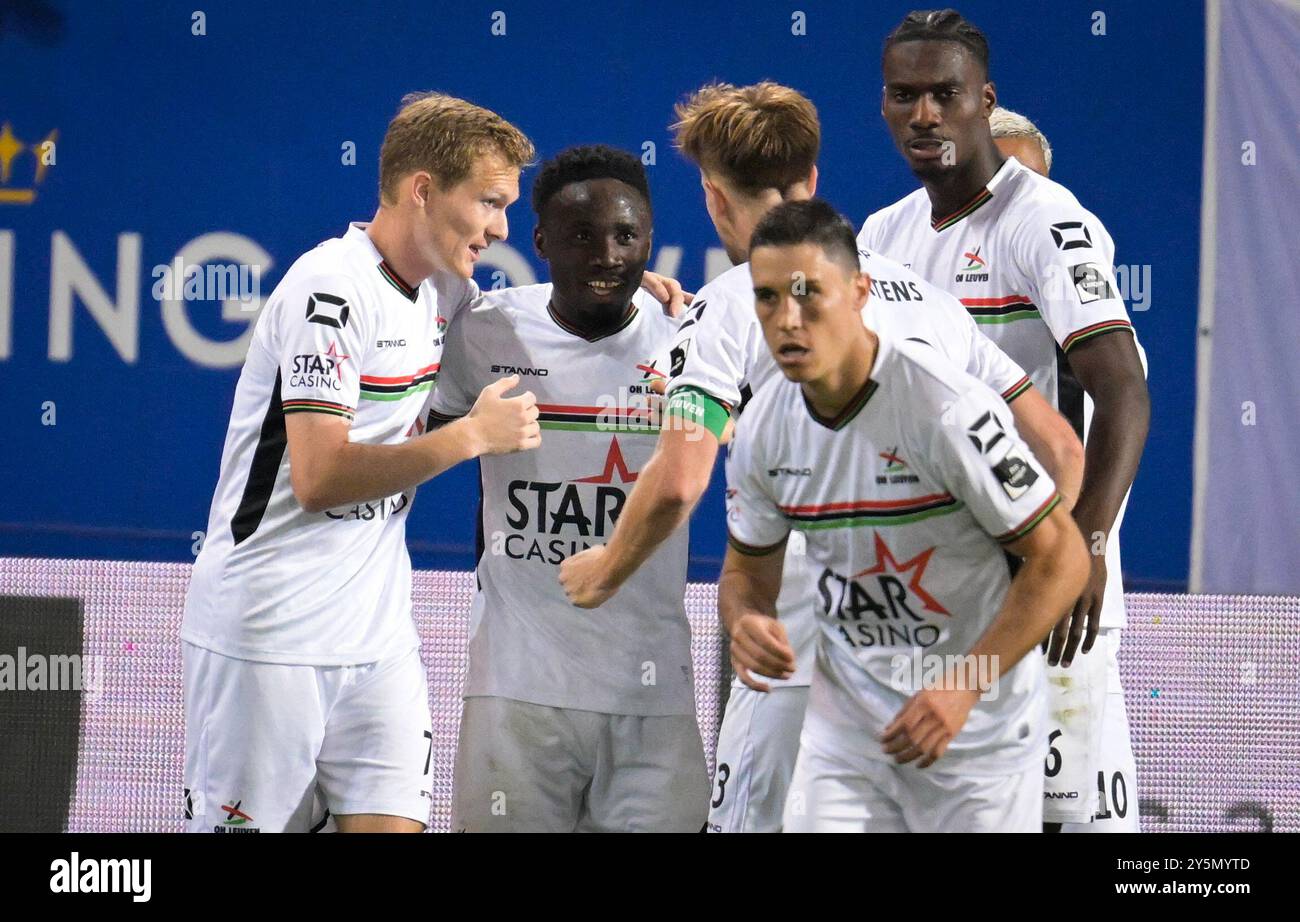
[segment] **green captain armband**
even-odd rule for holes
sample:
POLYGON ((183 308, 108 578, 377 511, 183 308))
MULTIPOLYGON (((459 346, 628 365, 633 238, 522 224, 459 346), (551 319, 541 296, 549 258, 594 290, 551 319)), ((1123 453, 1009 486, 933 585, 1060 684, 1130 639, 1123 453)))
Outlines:
POLYGON ((720 442, 730 418, 730 408, 724 403, 702 389, 692 386, 682 386, 674 389, 670 394, 664 414, 665 420, 676 417, 693 424, 705 426, 720 442))

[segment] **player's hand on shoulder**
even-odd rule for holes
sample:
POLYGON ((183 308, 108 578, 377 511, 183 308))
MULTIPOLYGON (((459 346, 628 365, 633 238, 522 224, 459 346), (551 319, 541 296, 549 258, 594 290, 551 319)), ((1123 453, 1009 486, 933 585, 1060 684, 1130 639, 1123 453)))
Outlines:
POLYGON ((597 608, 614 595, 616 589, 610 589, 607 583, 604 561, 606 549, 605 545, 596 545, 566 559, 560 565, 559 579, 569 601, 578 608, 597 608))
POLYGON ((784 627, 777 619, 757 613, 750 613, 741 616, 733 625, 730 648, 733 669, 744 684, 757 691, 766 692, 770 690, 770 686, 754 678, 752 672, 768 678, 787 679, 793 676, 796 664, 794 651, 789 641, 784 627))
POLYGON ((534 448, 541 444, 541 439, 536 398, 531 391, 507 398, 506 393, 519 385, 519 375, 511 375, 484 387, 467 417, 476 438, 477 454, 501 454, 534 448))
POLYGON ((684 291, 680 283, 675 279, 647 270, 643 274, 641 287, 663 305, 665 314, 675 318, 680 316, 693 299, 694 295, 684 291))
POLYGON ((946 752, 948 746, 961 730, 980 695, 980 690, 954 687, 956 683, 945 683, 945 687, 922 690, 913 696, 884 731, 882 739, 884 752, 893 756, 896 763, 904 764, 920 759, 917 768, 929 767, 946 752))

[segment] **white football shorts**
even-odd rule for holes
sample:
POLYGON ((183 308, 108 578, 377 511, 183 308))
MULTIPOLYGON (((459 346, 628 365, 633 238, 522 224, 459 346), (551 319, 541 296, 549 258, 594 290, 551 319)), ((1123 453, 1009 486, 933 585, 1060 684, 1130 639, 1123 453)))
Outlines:
MULTIPOLYGON (((1102 631, 1089 657, 1102 652, 1106 665, 1106 689, 1104 711, 1100 729, 1100 750, 1089 774, 1096 807, 1090 821, 1064 821, 1061 832, 1140 833, 1139 802, 1135 760, 1117 656, 1121 640, 1121 630, 1116 628, 1102 631)), ((1045 821, 1052 822, 1047 816, 1045 805, 1045 821)))
POLYGON ((942 759, 926 769, 863 756, 849 763, 818 743, 805 725, 796 766, 786 803, 783 824, 785 832, 1008 832, 1042 833, 1042 773, 1037 764, 1010 775, 973 776, 942 771, 942 759))
POLYGON ((404 817, 429 824, 432 732, 425 670, 417 649, 373 663, 344 666, 287 665, 239 660, 183 642, 184 702, 186 723, 185 812, 187 831, 232 833, 330 830, 333 815, 376 814, 404 817))
POLYGON ((708 832, 780 832, 787 793, 794 770, 809 690, 808 686, 778 686, 765 693, 735 683, 731 689, 719 733, 708 824, 708 832))

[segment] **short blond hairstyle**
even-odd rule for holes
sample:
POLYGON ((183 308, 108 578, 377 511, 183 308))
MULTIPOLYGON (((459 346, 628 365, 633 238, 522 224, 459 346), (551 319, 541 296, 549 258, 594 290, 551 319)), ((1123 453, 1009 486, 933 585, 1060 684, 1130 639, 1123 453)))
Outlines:
POLYGON ((1029 138, 1038 144, 1042 152, 1045 165, 1050 172, 1052 161, 1052 149, 1046 137, 1036 125, 1024 115, 999 106, 994 109, 990 117, 990 127, 993 138, 1029 138))
POLYGON ((797 90, 768 80, 753 85, 740 87, 724 83, 707 84, 675 107, 676 121, 671 127, 678 150, 703 169, 719 173, 742 191, 752 194, 774 188, 783 194, 792 186, 807 179, 817 160, 820 144, 820 124, 815 105, 797 90))
POLYGON ((468 178, 477 158, 487 153, 496 153, 509 163, 521 169, 531 164, 535 156, 534 145, 519 129, 492 111, 446 94, 428 92, 409 94, 403 98, 401 108, 387 128, 380 153, 380 198, 385 205, 396 203, 397 185, 402 177, 421 170, 429 172, 444 190, 468 178))

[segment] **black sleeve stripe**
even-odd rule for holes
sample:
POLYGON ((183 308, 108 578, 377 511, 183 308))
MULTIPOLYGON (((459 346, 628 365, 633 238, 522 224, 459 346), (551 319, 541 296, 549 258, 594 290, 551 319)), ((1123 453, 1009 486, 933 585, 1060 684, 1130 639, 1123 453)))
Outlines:
POLYGON ((439 428, 457 420, 463 418, 463 416, 455 416, 442 414, 430 408, 426 424, 428 429, 432 429, 439 428))

